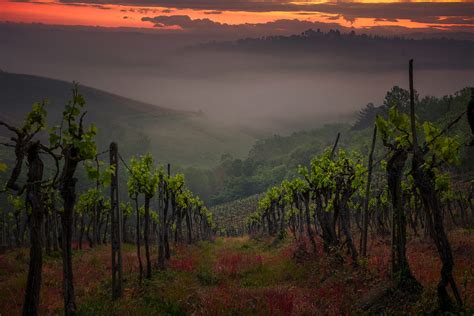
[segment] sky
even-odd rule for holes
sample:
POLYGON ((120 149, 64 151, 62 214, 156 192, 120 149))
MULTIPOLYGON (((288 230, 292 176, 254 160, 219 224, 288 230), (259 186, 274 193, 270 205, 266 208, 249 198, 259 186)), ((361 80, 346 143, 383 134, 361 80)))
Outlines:
POLYGON ((264 125, 274 132, 299 130, 331 118, 339 121, 339 115, 353 114, 369 102, 380 103, 386 92, 394 85, 406 86, 406 66, 408 59, 415 58, 417 70, 417 88, 421 95, 444 95, 473 85, 474 19, 474 0, 462 1, 425 0, 421 2, 405 0, 292 0, 0 0, 0 69, 7 72, 29 74, 68 81, 72 81, 159 106, 181 110, 202 111, 210 118, 223 122, 259 128, 264 125), (242 45, 228 51, 213 47, 212 43, 267 36, 300 34, 309 29, 327 32, 336 28, 344 35, 356 29, 356 34, 388 35, 384 38, 374 37, 367 42, 351 40, 351 34, 335 42, 316 39, 306 46, 296 41, 284 41, 274 46, 265 42, 247 47, 242 45), (415 42, 392 39, 392 34, 410 38, 439 38, 439 42, 427 40, 415 42))
POLYGON ((297 23, 319 22, 355 28, 388 27, 400 27, 418 30, 465 31, 474 33, 474 0, 457 1, 445 0, 424 0, 423 2, 406 0, 337 0, 333 1, 321 0, 317 1, 299 0, 0 0, 0 22, 42 23, 43 24, 141 28, 164 32, 216 32, 243 27, 250 28, 268 25, 270 29, 281 31, 285 24, 274 22, 289 21, 297 23))

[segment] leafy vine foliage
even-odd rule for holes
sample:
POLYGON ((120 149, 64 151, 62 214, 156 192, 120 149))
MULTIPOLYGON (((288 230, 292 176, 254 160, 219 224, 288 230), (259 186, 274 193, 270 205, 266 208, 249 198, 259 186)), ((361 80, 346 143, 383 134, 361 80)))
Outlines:
POLYGON ((150 254, 150 229, 152 225, 158 236, 158 268, 164 269, 166 260, 170 258, 170 234, 173 238, 175 244, 184 242, 183 230, 186 232, 186 242, 190 244, 196 241, 211 239, 217 229, 211 212, 207 209, 199 198, 194 196, 190 190, 185 187, 184 175, 179 173, 173 176, 164 173, 164 166, 155 166, 152 156, 147 154, 139 157, 132 157, 130 162, 128 183, 128 194, 135 204, 136 222, 136 235, 137 257, 139 264, 140 278, 144 277, 141 253, 141 245, 142 235, 145 245, 146 269, 146 278, 151 278, 152 272, 152 266, 150 254), (151 210, 150 201, 158 192, 158 211, 151 210), (139 206, 140 196, 143 201, 143 207, 139 206), (144 218, 142 230, 142 214, 144 218), (182 228, 184 220, 185 229, 182 228), (171 214, 167 213, 171 209, 171 214))
MULTIPOLYGON (((307 242, 317 254, 319 236, 322 243, 323 251, 339 263, 345 260, 342 250, 346 247, 353 265, 357 266, 362 262, 352 235, 354 223, 361 235, 360 246, 363 250, 363 222, 362 205, 366 203, 364 216, 371 222, 373 234, 385 236, 391 231, 391 276, 394 286, 405 292, 420 293, 422 287, 412 274, 406 254, 407 240, 407 225, 411 227, 415 235, 419 233, 417 228, 420 222, 427 235, 431 236, 438 251, 442 264, 438 289, 439 310, 447 311, 455 308, 446 288, 450 285, 457 307, 463 304, 453 274, 454 263, 451 247, 444 226, 446 206, 451 213, 451 204, 459 198, 469 201, 471 195, 454 191, 449 168, 459 163, 460 141, 458 137, 449 135, 449 129, 456 124, 465 112, 461 114, 443 130, 431 121, 418 121, 406 113, 412 102, 409 94, 393 98, 392 106, 387 109, 386 115, 377 115, 374 121, 376 125, 374 133, 379 133, 387 153, 375 163, 380 168, 375 174, 373 191, 367 183, 369 171, 360 155, 354 153, 348 154, 343 150, 335 150, 337 145, 312 159, 309 167, 299 165, 297 178, 283 180, 280 185, 269 188, 259 201, 257 211, 248 217, 245 224, 248 232, 254 236, 265 234, 282 238, 288 230, 304 250, 307 242), (414 138, 413 129, 418 137, 414 138), (420 146, 414 139, 420 141, 420 146)), ((461 201, 460 208, 465 214, 465 207, 461 201)), ((372 168, 373 161, 368 166, 372 168)))
POLYGON ((353 264, 357 264, 358 253, 350 229, 349 202, 354 198, 357 190, 359 195, 364 193, 359 190, 363 186, 365 179, 363 175, 366 170, 360 161, 360 157, 348 155, 344 150, 340 150, 335 154, 328 150, 323 154, 312 159, 310 168, 299 166, 298 171, 301 176, 290 181, 285 179, 279 186, 270 188, 260 201, 258 211, 248 219, 247 224, 250 232, 254 233, 265 227, 270 235, 280 234, 280 236, 284 235, 288 225, 295 239, 300 240, 309 239, 314 252, 317 248, 315 235, 320 235, 323 241, 323 248, 325 253, 335 255, 340 263, 342 259, 340 253, 341 239, 336 232, 336 225, 340 222, 344 240, 341 245, 347 245, 351 255, 353 264))
MULTIPOLYGON (((6 193, 13 210, 8 219, 16 222, 14 233, 17 246, 23 246, 23 234, 29 233, 30 261, 22 315, 38 315, 42 277, 43 248, 48 255, 55 251, 60 251, 62 258, 64 311, 65 315, 75 315, 77 311, 74 287, 73 262, 73 241, 79 249, 83 249, 83 242, 86 237, 91 248, 108 242, 117 224, 124 233, 122 242, 129 242, 128 224, 133 214, 132 201, 135 205, 137 253, 140 263, 140 280, 143 273, 140 252, 142 237, 145 241, 146 277, 150 279, 152 274, 151 251, 152 236, 159 231, 159 267, 164 269, 171 254, 168 236, 174 232, 175 242, 184 242, 182 222, 186 222, 187 243, 213 238, 216 228, 212 215, 201 200, 185 187, 184 176, 165 174, 163 167, 154 165, 153 157, 149 154, 131 159, 127 184, 130 200, 119 204, 121 222, 111 220, 111 198, 105 193, 117 173, 117 165, 107 165, 98 158, 104 153, 98 153, 95 140, 98 130, 93 124, 85 126, 85 98, 79 93, 78 85, 74 83, 71 100, 65 105, 60 125, 47 128, 46 101, 35 103, 19 128, 0 120, 0 125, 12 133, 11 142, 1 144, 14 150, 16 159, 2 193, 6 193), (78 194, 78 176, 80 172, 87 175, 87 182, 94 185, 86 187, 82 193, 78 194), (29 229, 22 229, 21 218, 23 213, 27 213, 29 229), (151 210, 151 201, 158 195, 158 211, 151 210), (28 171, 23 176, 25 161, 28 171), (49 157, 46 165, 43 154, 49 157), (50 178, 44 179, 46 173, 50 178)), ((0 165, 0 172, 10 171, 3 161, 0 165)))

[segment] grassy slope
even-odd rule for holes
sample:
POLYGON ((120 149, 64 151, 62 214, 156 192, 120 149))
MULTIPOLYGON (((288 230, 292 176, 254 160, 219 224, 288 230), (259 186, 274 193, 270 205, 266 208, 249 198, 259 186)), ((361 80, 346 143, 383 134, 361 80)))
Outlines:
MULTIPOLYGON (((219 238, 213 243, 204 242, 199 245, 174 249, 174 254, 166 272, 155 272, 151 281, 146 280, 140 287, 137 280, 137 263, 133 246, 127 245, 124 252, 124 272, 125 282, 124 297, 115 303, 110 300, 110 248, 106 246, 75 252, 74 257, 75 278, 79 315, 180 315, 184 314, 207 315, 331 315, 353 313, 357 311, 357 306, 371 289, 387 280, 389 253, 389 243, 383 240, 372 241, 370 245, 370 258, 361 269, 355 270, 348 264, 338 267, 323 256, 312 256, 300 251, 290 239, 277 244, 265 240, 259 241, 242 238, 219 238)), ((432 242, 416 239, 409 242, 408 257, 415 276, 427 289, 419 301, 413 304, 403 304, 396 302, 386 309, 386 313, 428 313, 435 308, 435 288, 438 278, 440 265, 432 242)), ((22 293, 26 278, 27 262, 26 249, 0 254, 0 314, 20 315, 22 293)), ((471 259, 474 252, 473 231, 459 230, 450 233, 456 262, 455 275, 468 308, 473 312, 474 292, 474 267, 471 259)), ((41 314, 61 314, 61 266, 59 257, 46 257, 41 300, 41 314)))
MULTIPOLYGON (((160 162, 207 167, 214 166, 219 160, 222 153, 229 153, 237 157, 242 156, 247 152, 254 140, 253 137, 236 130, 229 129, 202 116, 195 113, 174 110, 140 102, 84 86, 80 86, 80 92, 86 97, 87 122, 94 122, 99 128, 98 140, 101 147, 106 147, 110 141, 114 140, 119 142, 122 154, 126 156, 151 151, 160 162)), ((0 73, 0 93, 2 97, 0 101, 0 118, 13 122, 21 120, 30 109, 33 103, 47 98, 49 101, 48 110, 50 126, 58 123, 64 105, 70 97, 71 83, 57 80, 34 76, 5 73, 0 73)))

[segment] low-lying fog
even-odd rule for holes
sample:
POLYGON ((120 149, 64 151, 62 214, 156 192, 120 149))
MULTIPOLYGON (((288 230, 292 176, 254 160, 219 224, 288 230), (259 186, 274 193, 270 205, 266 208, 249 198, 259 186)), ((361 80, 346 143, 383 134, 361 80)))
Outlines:
POLYGON ((377 104, 382 102, 385 92, 395 85, 406 87, 408 82, 406 67, 410 57, 415 56, 415 66, 420 65, 415 74, 415 86, 420 94, 440 96, 454 92, 464 87, 474 85, 473 64, 466 57, 473 52, 474 42, 468 42, 447 52, 447 59, 437 63, 437 55, 418 46, 412 53, 405 47, 397 48, 397 43, 383 42, 384 48, 375 52, 369 44, 366 55, 359 48, 351 60, 351 51, 336 50, 319 54, 317 49, 302 54, 275 49, 270 46, 265 51, 248 49, 235 53, 228 49, 221 50, 210 47, 202 49, 189 48, 203 40, 185 36, 179 37, 130 33, 71 30, 37 30, 33 32, 18 34, 1 29, 0 68, 6 71, 39 75, 70 81, 74 80, 86 85, 157 105, 177 109, 201 111, 209 118, 255 131, 278 132, 283 133, 317 125, 323 122, 349 120, 352 114, 369 102, 377 104), (378 53, 390 50, 391 45, 402 52, 394 58, 378 53))

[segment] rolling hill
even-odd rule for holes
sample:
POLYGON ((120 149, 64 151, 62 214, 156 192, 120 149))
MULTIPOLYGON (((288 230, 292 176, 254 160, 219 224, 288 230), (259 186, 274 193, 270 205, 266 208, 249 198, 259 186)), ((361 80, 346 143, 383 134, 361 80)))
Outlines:
MULTIPOLYGON (((86 100, 87 122, 92 122, 99 128, 98 143, 100 148, 106 148, 111 141, 117 141, 123 156, 129 156, 133 154, 141 154, 149 151, 162 163, 171 163, 186 166, 210 167, 218 163, 223 153, 228 153, 236 157, 245 156, 254 140, 252 136, 210 120, 202 113, 179 111, 137 101, 96 89, 80 85, 79 90, 86 100)), ((70 99, 72 83, 53 79, 29 75, 0 72, 0 118, 14 123, 20 121, 35 102, 47 99, 48 123, 51 126, 58 123, 65 103, 70 99)), ((0 135, 6 136, 4 131, 0 129, 0 135)))

